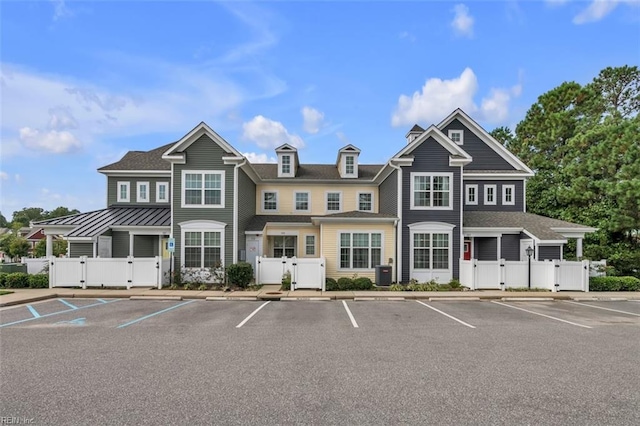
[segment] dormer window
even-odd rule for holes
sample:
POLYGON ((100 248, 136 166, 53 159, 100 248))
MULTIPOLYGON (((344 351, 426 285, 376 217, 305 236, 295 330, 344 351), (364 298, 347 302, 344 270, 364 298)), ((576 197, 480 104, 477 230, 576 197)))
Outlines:
POLYGON ((284 175, 289 175, 291 172, 291 156, 289 155, 283 155, 282 157, 281 172, 284 175))
POLYGON ((338 155, 336 162, 339 173, 341 178, 358 178, 358 157, 361 151, 356 147, 352 145, 347 145, 339 150, 338 155))
POLYGON ((353 175, 355 171, 355 161, 354 156, 350 155, 349 155, 345 157, 345 174, 348 175, 353 175))
POLYGON ((448 137, 455 143, 462 146, 464 141, 463 138, 464 133, 463 130, 449 130, 448 133, 448 137))
POLYGON ((278 178, 292 178, 296 176, 296 171, 298 164, 297 149, 291 145, 285 144, 275 149, 278 157, 278 178))

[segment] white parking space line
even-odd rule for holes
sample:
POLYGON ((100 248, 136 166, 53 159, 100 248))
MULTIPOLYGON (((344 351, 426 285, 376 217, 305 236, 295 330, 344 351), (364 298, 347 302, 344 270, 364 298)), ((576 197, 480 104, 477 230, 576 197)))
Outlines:
POLYGON ((470 328, 475 329, 476 327, 461 320, 438 309, 418 300, 416 300, 416 302, 445 316, 456 321, 461 324, 470 328))
POLYGON ((256 314, 265 306, 271 302, 269 301, 267 301, 264 303, 256 309, 247 317, 240 323, 236 326, 236 328, 240 328, 245 324, 256 314))
POLYGON ((347 313, 354 328, 359 328, 359 327, 347 304, 346 301, 343 300, 342 302, 345 309, 347 313))
POLYGON ((629 315, 636 316, 640 317, 640 314, 625 311, 614 309, 597 306, 592 305, 584 303, 582 303, 571 301, 565 301, 566 303, 570 303, 582 306, 605 310, 629 315))
POLYGON ((566 323, 572 325, 590 329, 594 327, 592 327, 581 324, 576 323, 566 320, 548 315, 518 307, 503 303, 495 301, 490 301, 493 303, 510 308, 519 310, 536 315, 538 315, 550 319, 566 323))

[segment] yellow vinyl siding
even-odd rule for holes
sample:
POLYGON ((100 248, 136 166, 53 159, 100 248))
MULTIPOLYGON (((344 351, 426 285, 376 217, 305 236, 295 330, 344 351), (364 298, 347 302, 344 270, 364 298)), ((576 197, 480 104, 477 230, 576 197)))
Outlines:
POLYGON ((273 239, 268 237, 271 237, 281 235, 293 235, 297 236, 296 253, 298 257, 312 257, 310 258, 320 257, 320 232, 319 227, 309 226, 311 225, 301 226, 292 224, 285 227, 281 226, 266 226, 263 236, 263 255, 269 257, 273 256, 273 239), (305 237, 308 235, 314 235, 316 239, 316 248, 315 255, 311 256, 306 255, 305 237))
POLYGON ((321 255, 326 258, 326 276, 336 279, 346 276, 351 278, 355 273, 359 277, 367 277, 375 281, 375 269, 357 270, 339 269, 339 236, 340 232, 378 232, 382 233, 382 249, 381 260, 382 264, 389 264, 389 259, 393 259, 393 267, 395 267, 395 230, 392 222, 386 223, 358 223, 354 222, 330 223, 321 223, 321 255))
POLYGON ((256 196, 256 214, 295 215, 326 215, 326 192, 341 192, 341 211, 345 212, 358 210, 358 193, 363 192, 371 192, 373 195, 373 200, 372 213, 378 213, 378 187, 374 185, 365 185, 343 184, 337 183, 334 185, 276 185, 272 184, 264 185, 257 185, 256 196), (307 212, 296 211, 294 193, 297 192, 309 192, 310 196, 311 211, 307 212), (278 207, 278 211, 263 211, 263 192, 273 191, 277 192, 278 207))

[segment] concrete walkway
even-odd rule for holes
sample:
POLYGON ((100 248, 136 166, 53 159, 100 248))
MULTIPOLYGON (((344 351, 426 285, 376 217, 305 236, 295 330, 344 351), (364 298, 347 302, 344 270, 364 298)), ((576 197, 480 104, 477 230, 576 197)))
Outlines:
POLYGON ((640 300, 640 292, 560 292, 556 293, 548 292, 510 292, 495 290, 444 292, 407 292, 385 291, 330 291, 324 292, 312 290, 279 291, 277 286, 265 286, 258 291, 236 291, 232 292, 216 291, 172 290, 161 290, 150 288, 133 288, 129 290, 105 289, 81 289, 65 288, 43 289, 6 289, 14 293, 0 296, 0 307, 22 304, 53 298, 155 298, 219 300, 351 300, 358 301, 419 299, 424 300, 481 300, 492 299, 563 300, 640 300))

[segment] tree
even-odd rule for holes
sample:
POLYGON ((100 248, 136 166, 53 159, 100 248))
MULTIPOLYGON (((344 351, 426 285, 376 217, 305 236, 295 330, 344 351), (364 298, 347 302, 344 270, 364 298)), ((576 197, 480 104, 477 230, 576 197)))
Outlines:
POLYGON ((0 228, 5 228, 9 226, 10 225, 9 223, 4 216, 0 213, 0 228))
POLYGON ((70 210, 66 207, 61 206, 49 212, 45 212, 43 216, 44 216, 44 219, 51 219, 59 217, 68 216, 80 213, 77 209, 70 210))
MULTIPOLYGON (((67 241, 63 240, 53 240, 53 256, 58 257, 67 253, 67 241)), ((36 245, 34 251, 34 257, 46 257, 46 239, 41 239, 36 245)))
MULTIPOLYGON (((598 227, 600 231, 586 236, 585 255, 594 258, 608 258, 618 273, 640 275, 640 242, 637 235, 640 225, 640 145, 637 138, 640 133, 640 72, 637 67, 606 68, 589 84, 582 86, 574 82, 566 82, 539 97, 516 128, 515 140, 509 142, 512 151, 533 168, 536 174, 527 184, 527 204, 530 211, 548 216, 598 227)), ((496 130, 499 137, 503 132, 496 130)))
POLYGON ((504 126, 493 129, 489 134, 493 137, 504 146, 508 149, 511 149, 511 146, 515 140, 515 136, 509 127, 504 126))
POLYGON ((41 220, 45 219, 45 213, 44 209, 36 207, 32 207, 28 208, 24 208, 20 211, 16 211, 13 213, 12 226, 14 229, 18 229, 21 227, 26 227, 30 226, 30 222, 35 221, 41 220))
POLYGON ((28 255, 30 247, 30 243, 26 239, 22 237, 16 237, 10 244, 10 249, 9 254, 11 258, 20 258, 28 255))

